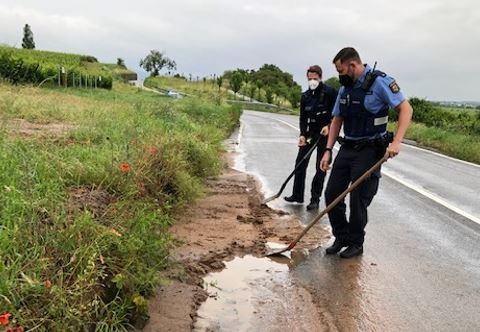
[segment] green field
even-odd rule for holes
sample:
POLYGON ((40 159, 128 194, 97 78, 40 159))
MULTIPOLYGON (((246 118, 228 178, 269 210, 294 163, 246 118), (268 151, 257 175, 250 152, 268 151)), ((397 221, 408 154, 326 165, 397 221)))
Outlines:
POLYGON ((61 86, 72 86, 95 87, 111 89, 113 79, 130 78, 137 75, 128 69, 112 64, 105 64, 97 62, 95 57, 55 52, 21 49, 5 46, 0 46, 0 77, 9 82, 16 84, 20 83, 33 84, 37 85, 45 83, 51 86, 59 83, 59 74, 61 86))
POLYGON ((480 136, 471 135, 467 135, 438 128, 430 127, 420 123, 413 123, 408 130, 406 137, 419 143, 420 145, 432 148, 445 154, 460 159, 480 164, 480 136))
MULTIPOLYGON (((237 104, 244 109, 268 112, 290 114, 298 114, 299 111, 287 107, 275 105, 269 105, 265 103, 254 104, 250 103, 242 103, 242 100, 233 96, 233 94, 227 91, 228 85, 228 81, 220 88, 212 80, 190 82, 182 78, 169 77, 163 76, 159 76, 157 77, 150 77, 145 80, 145 86, 156 89, 173 89, 191 96, 208 100, 212 100, 218 103, 228 101, 233 104, 237 104)), ((260 93, 264 93, 264 91, 260 89, 260 93)))
MULTIPOLYGON (((413 114, 412 123, 406 134, 406 138, 413 140, 423 146, 432 148, 453 157, 476 163, 480 163, 480 112, 476 110, 460 108, 441 107, 423 99, 415 98, 411 98, 410 102, 414 110, 413 114)), ((390 111, 390 119, 396 122, 397 116, 396 112, 390 111)), ((394 130, 396 123, 389 123, 390 130, 394 130)))
POLYGON ((180 78, 161 76, 151 77, 145 79, 144 86, 156 89, 172 89, 186 94, 192 96, 206 100, 214 101, 218 104, 228 99, 233 98, 233 95, 229 94, 225 87, 220 88, 210 80, 205 81, 190 81, 180 78))
POLYGON ((173 244, 167 230, 184 206, 202 195, 202 182, 205 177, 217 174, 221 167, 222 141, 238 123, 240 113, 239 109, 214 100, 191 98, 176 100, 136 89, 125 84, 115 83, 112 90, 62 89, 41 89, 0 83, 0 148, 1 160, 0 187, 2 191, 0 213, 0 313, 9 312, 17 324, 40 331, 94 330, 103 331, 125 330, 130 325, 141 325, 146 317, 146 299, 161 281, 158 272, 170 265, 169 250, 173 244))

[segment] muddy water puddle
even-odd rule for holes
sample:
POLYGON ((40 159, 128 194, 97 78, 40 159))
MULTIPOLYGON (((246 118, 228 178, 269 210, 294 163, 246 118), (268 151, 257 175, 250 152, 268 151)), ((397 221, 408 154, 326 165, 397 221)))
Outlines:
POLYGON ((302 326, 306 329, 314 327, 316 311, 310 297, 309 293, 295 285, 290 276, 290 271, 307 257, 307 252, 294 252, 291 257, 277 257, 273 259, 265 257, 256 257, 248 255, 243 257, 237 257, 225 263, 225 269, 219 272, 211 273, 204 278, 205 289, 208 291, 209 297, 198 310, 198 317, 194 327, 194 331, 248 331, 255 330, 272 331, 281 328, 292 328, 302 326), (308 321, 304 318, 308 316, 308 321))

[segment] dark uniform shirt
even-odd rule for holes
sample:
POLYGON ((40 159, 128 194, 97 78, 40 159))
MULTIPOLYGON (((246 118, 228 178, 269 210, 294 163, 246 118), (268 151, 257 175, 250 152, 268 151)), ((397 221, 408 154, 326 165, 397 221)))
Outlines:
POLYGON ((306 137, 319 136, 320 130, 325 126, 329 124, 332 118, 332 112, 338 94, 337 90, 327 85, 320 83, 318 87, 314 90, 309 89, 302 93, 300 105, 300 135, 306 137))

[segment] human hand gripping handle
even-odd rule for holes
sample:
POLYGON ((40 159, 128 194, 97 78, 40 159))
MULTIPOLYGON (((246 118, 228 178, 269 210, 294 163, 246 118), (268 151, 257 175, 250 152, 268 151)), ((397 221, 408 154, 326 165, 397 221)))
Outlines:
POLYGON ((399 154, 400 150, 400 142, 394 141, 391 143, 390 143, 387 149, 386 153, 390 159, 391 158, 392 158, 399 154))
POLYGON ((298 146, 301 147, 306 145, 306 141, 305 136, 303 136, 303 135, 299 137, 298 142, 298 146))
POLYGON ((332 149, 339 134, 342 125, 343 119, 340 117, 334 117, 330 124, 327 143, 322 158, 320 162, 320 169, 324 172, 330 169, 330 165, 332 161, 332 149))
POLYGON ((323 156, 320 162, 320 169, 324 172, 325 172, 331 168, 330 166, 332 159, 332 149, 330 148, 326 148, 324 151, 323 156))
POLYGON ((327 125, 325 126, 321 129, 320 134, 323 136, 327 136, 329 133, 329 126, 327 125))

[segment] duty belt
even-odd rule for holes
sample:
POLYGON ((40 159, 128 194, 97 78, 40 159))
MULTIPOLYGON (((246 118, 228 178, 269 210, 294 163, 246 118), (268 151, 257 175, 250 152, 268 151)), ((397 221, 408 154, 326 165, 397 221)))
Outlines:
POLYGON ((368 146, 372 146, 376 145, 376 143, 377 139, 368 139, 354 140, 346 139, 343 137, 338 137, 337 141, 343 146, 355 149, 356 150, 360 150, 364 147, 368 146))
POLYGON ((356 140, 346 139, 343 137, 338 136, 337 141, 342 145, 356 150, 360 150, 367 146, 382 146, 387 147, 389 143, 393 142, 393 133, 388 132, 380 137, 371 139, 364 139, 356 140))

